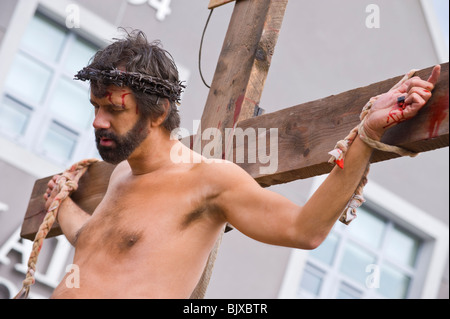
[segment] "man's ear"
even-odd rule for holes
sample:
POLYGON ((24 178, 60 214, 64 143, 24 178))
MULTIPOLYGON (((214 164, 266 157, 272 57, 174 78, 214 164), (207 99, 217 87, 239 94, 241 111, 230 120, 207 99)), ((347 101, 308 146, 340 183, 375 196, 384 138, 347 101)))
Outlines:
POLYGON ((162 125, 167 118, 169 114, 170 107, 170 103, 168 99, 166 98, 160 98, 159 97, 158 102, 164 109, 164 113, 163 114, 152 121, 152 126, 157 126, 155 127, 162 125))

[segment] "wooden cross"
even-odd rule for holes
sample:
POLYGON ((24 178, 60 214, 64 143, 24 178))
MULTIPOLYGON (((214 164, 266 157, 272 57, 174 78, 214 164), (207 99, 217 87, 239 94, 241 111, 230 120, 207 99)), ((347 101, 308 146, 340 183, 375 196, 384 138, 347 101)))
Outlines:
MULTIPOLYGON (((371 97, 388 91, 403 75, 364 87, 260 116, 253 116, 259 113, 259 103, 284 15, 288 0, 242 0, 236 2, 201 120, 201 129, 218 128, 225 137, 225 129, 248 128, 278 128, 278 170, 272 174, 260 174, 260 160, 252 161, 257 163, 237 163, 242 167, 263 187, 311 177, 329 172, 332 168, 328 163, 328 151, 333 149, 337 140, 346 136, 349 131, 359 123, 359 115, 363 106, 371 97)), ((423 152, 449 146, 449 76, 448 63, 441 64, 442 69, 440 79, 436 86, 431 99, 415 118, 397 125, 385 134, 383 141, 388 144, 400 146, 415 152, 423 152)), ((103 197, 114 166, 103 162, 93 165, 80 181, 78 190, 72 195, 72 199, 85 211, 91 214, 103 197)), ((38 180, 35 184, 22 227, 21 237, 33 240, 37 230, 45 214, 43 195, 50 177, 38 180)), ((389 153, 375 151, 370 162, 384 161, 399 156, 389 153)), ((246 146, 234 144, 226 150, 226 158, 246 146)), ((233 0, 211 0, 210 9, 233 0)), ((418 71, 418 75, 425 79, 431 72, 432 67, 418 71)), ((48 236, 53 236, 61 234, 59 227, 56 223, 48 236)), ((191 147, 199 142, 200 133, 190 137, 191 147)))

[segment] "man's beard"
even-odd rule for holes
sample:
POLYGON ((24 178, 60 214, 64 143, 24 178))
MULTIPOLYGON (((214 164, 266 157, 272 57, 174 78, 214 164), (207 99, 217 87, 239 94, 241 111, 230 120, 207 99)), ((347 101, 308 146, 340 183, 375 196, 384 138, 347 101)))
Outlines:
POLYGON ((120 136, 108 131, 105 129, 99 129, 95 131, 96 144, 100 155, 104 161, 113 164, 117 164, 127 159, 148 135, 147 125, 149 120, 141 117, 139 119, 132 129, 125 134, 120 136), (111 139, 114 142, 112 146, 104 146, 100 144, 101 138, 111 139))

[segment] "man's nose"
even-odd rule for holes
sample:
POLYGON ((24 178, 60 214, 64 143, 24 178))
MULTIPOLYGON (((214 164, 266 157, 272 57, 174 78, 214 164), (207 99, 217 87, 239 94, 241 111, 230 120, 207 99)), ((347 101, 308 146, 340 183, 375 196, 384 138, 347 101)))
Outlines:
POLYGON ((110 122, 106 113, 100 107, 99 110, 96 112, 95 117, 93 123, 93 127, 96 129, 109 129, 110 127, 110 122))

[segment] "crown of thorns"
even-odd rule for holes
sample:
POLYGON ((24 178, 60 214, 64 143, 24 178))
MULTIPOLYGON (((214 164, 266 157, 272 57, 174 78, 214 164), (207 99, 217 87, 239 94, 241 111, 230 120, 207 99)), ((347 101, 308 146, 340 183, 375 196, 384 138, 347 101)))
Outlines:
POLYGON ((75 79, 83 81, 89 80, 100 81, 118 86, 127 86, 131 88, 142 92, 167 98, 171 101, 178 103, 180 102, 181 94, 186 86, 179 82, 173 82, 155 77, 135 72, 127 72, 116 69, 106 70, 100 70, 88 67, 85 67, 75 75, 75 79))

